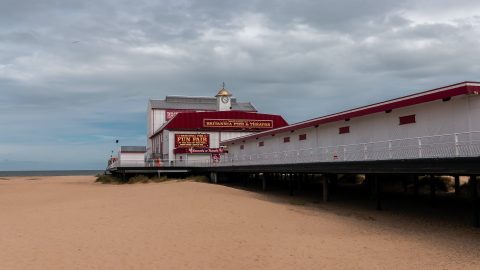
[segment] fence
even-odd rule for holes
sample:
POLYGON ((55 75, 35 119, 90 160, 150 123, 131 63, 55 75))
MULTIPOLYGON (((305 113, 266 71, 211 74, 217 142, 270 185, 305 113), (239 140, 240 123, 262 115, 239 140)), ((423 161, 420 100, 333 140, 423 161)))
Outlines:
POLYGON ((282 164, 324 162, 361 161, 431 158, 443 158, 480 156, 480 132, 470 132, 438 135, 391 140, 342 145, 300 149, 247 155, 234 155, 230 153, 222 157, 220 166, 232 166, 266 164, 282 164))
POLYGON ((480 131, 419 137, 344 145, 340 145, 311 148, 246 155, 235 155, 231 153, 224 154, 219 162, 178 160, 167 161, 159 160, 147 162, 139 161, 116 161, 108 168, 123 167, 197 167, 230 166, 260 165, 326 162, 359 161, 392 160, 401 159, 436 158, 469 157, 480 156, 480 131))

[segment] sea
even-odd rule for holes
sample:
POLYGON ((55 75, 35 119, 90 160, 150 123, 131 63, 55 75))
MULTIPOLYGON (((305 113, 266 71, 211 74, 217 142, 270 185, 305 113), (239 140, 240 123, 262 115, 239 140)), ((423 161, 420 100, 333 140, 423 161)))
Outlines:
POLYGON ((47 170, 45 171, 0 171, 0 177, 11 176, 66 176, 87 175, 93 175, 102 174, 105 172, 101 170, 47 170))

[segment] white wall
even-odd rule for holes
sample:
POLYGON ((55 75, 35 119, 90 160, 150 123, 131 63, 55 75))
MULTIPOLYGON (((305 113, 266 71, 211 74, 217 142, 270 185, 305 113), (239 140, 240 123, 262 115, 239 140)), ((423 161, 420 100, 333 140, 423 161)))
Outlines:
POLYGON ((228 140, 239 137, 244 136, 251 134, 253 133, 251 132, 220 132, 220 141, 228 140))
POLYGON ((119 155, 119 160, 122 162, 143 162, 145 154, 143 153, 138 153, 120 152, 119 155))
POLYGON ((233 145, 228 145, 229 155, 242 156, 285 151, 344 145, 355 145, 363 143, 393 140, 426 136, 449 134, 471 131, 480 131, 480 97, 476 95, 453 97, 449 102, 440 100, 393 110, 389 113, 382 112, 357 118, 353 118, 348 121, 339 121, 314 127, 310 127, 290 132, 279 133, 274 136, 261 137, 257 140, 253 137, 244 143, 238 142, 233 145), (403 125, 399 125, 399 117, 413 114, 416 118, 416 123, 403 125), (350 126, 350 133, 344 134, 339 134, 339 127, 350 126), (299 134, 307 134, 307 140, 299 141, 299 134), (283 143, 283 137, 290 137, 290 143, 283 143), (263 147, 257 146, 260 141, 265 142, 263 147), (239 149, 243 143, 244 150, 239 149))
POLYGON ((199 162, 206 163, 210 162, 211 158, 211 154, 188 154, 187 157, 187 161, 190 162, 199 162))
POLYGON ((151 148, 153 143, 151 138, 150 140, 150 136, 162 126, 165 122, 165 110, 153 109, 151 107, 149 103, 147 111, 147 152, 150 153, 155 152, 155 149, 151 148))
POLYGON ((165 110, 155 109, 153 111, 153 123, 152 134, 156 131, 166 122, 165 115, 165 110))

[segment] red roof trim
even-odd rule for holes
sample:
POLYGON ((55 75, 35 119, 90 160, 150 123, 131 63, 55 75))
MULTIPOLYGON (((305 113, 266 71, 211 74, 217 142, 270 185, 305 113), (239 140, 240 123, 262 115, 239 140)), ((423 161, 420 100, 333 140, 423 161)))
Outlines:
POLYGON ((296 130, 320 125, 352 118, 364 116, 380 112, 411 106, 436 100, 440 100, 445 98, 469 94, 480 94, 480 83, 467 81, 418 93, 369 105, 333 114, 304 121, 284 127, 262 132, 225 141, 224 143, 230 143, 239 140, 247 140, 254 137, 261 137, 266 136, 272 133, 276 133, 296 130))
POLYGON ((236 131, 240 132, 244 131, 251 132, 256 132, 265 131, 265 128, 254 128, 232 127, 223 128, 213 127, 204 127, 204 119, 223 119, 246 120, 264 120, 272 122, 272 129, 286 126, 289 124, 280 115, 264 114, 251 112, 237 111, 215 111, 213 112, 182 112, 178 114, 173 118, 167 122, 150 136, 151 139, 156 136, 164 130, 187 131, 236 131))

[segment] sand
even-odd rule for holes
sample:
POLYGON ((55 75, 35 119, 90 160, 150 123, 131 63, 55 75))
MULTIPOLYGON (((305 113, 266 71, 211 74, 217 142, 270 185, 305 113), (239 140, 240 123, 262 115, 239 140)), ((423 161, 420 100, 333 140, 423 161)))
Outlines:
POLYGON ((109 185, 95 184, 92 176, 71 176, 67 177, 4 177, 10 180, 0 180, 0 269, 291 269, 480 269, 480 234, 477 229, 467 227, 439 226, 423 221, 402 221, 386 212, 342 209, 341 214, 336 208, 325 203, 298 205, 281 198, 273 200, 266 195, 219 185, 191 182, 173 182, 127 185, 109 185))

